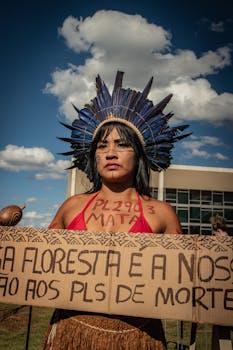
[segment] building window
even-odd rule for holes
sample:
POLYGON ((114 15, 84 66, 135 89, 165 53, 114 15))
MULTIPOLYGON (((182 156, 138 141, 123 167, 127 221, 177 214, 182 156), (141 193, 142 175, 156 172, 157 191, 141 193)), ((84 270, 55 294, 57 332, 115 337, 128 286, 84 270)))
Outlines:
POLYGON ((225 209, 224 212, 224 217, 226 220, 227 224, 233 224, 233 209, 225 209))
POLYGON ((190 190, 190 204, 199 204, 200 202, 200 191, 198 190, 190 190))
POLYGON ((233 206, 233 192, 224 192, 224 205, 228 205, 233 206))
POLYGON ((200 207, 190 207, 190 222, 200 222, 200 207))
POLYGON ((190 232, 189 231, 189 227, 185 225, 182 225, 182 233, 185 234, 189 234, 190 232))
POLYGON ((213 216, 219 215, 220 216, 224 216, 223 211, 223 209, 221 208, 214 208, 213 212, 213 216))
POLYGON ((200 234, 200 226, 198 225, 199 226, 190 225, 190 232, 188 233, 193 234, 200 234))
MULTIPOLYGON (((183 233, 208 235, 212 233, 212 228, 210 220, 211 217, 217 214, 225 218, 227 225, 227 230, 230 235, 233 235, 233 192, 227 192, 203 190, 166 188, 164 191, 164 200, 170 203, 177 214, 182 227, 183 233)), ((157 198, 157 188, 152 188, 151 191, 152 197, 157 198)))
POLYGON ((213 196, 213 205, 223 205, 223 193, 215 193, 214 191, 213 196))
POLYGON ((189 212, 188 214, 188 208, 178 208, 177 212, 179 219, 181 223, 188 223, 189 219, 188 221, 189 212))
POLYGON ((212 230, 209 228, 201 228, 201 234, 204 235, 212 235, 212 230))
POLYGON ((201 212, 201 222, 203 223, 210 224, 210 219, 212 215, 212 211, 208 209, 202 209, 201 212))
POLYGON ((188 191, 182 191, 178 190, 178 203, 183 204, 188 204, 188 199, 189 201, 188 195, 188 191))
POLYGON ((151 197, 157 199, 158 197, 158 189, 156 188, 150 188, 150 193, 151 197))
POLYGON ((176 201, 176 189, 166 189, 166 201, 170 203, 176 203, 177 199, 176 201))
POLYGON ((211 191, 201 191, 201 203, 204 204, 208 204, 210 205, 212 201, 211 195, 211 191))

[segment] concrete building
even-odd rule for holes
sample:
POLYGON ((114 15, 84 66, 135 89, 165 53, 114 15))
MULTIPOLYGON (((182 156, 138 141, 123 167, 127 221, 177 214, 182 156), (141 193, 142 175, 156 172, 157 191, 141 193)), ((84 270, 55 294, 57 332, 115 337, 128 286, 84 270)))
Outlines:
MULTIPOLYGON (((167 201, 173 206, 179 217, 182 227, 184 233, 199 234, 211 234, 211 230, 210 217, 218 214, 226 219, 229 234, 233 235, 233 168, 222 168, 176 165, 171 165, 167 170, 159 173, 157 172, 151 172, 151 180, 150 184, 152 197, 167 201)), ((77 193, 82 193, 88 190, 90 184, 85 175, 80 170, 72 169, 69 174, 69 179, 68 183, 67 196, 77 193)))

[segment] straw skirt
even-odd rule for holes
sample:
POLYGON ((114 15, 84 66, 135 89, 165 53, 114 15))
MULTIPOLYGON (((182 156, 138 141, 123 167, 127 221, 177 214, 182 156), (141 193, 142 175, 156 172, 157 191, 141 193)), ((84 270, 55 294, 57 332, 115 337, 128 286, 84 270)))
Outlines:
POLYGON ((70 317, 61 319, 51 324, 47 332, 44 346, 44 350, 164 350, 166 349, 164 336, 161 321, 139 318, 128 318, 116 316, 112 317, 93 314, 77 314, 70 317))

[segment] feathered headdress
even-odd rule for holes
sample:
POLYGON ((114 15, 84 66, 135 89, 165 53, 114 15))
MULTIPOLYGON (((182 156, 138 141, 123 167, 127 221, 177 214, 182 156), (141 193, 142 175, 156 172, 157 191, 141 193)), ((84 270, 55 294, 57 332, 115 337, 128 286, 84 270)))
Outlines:
POLYGON ((129 89, 122 88, 123 72, 118 71, 116 76, 112 96, 109 92, 108 88, 98 75, 96 79, 96 84, 97 96, 92 100, 90 104, 86 104, 84 108, 80 110, 74 107, 78 114, 78 118, 73 121, 72 125, 60 123, 72 131, 70 138, 59 138, 62 140, 71 143, 72 151, 63 153, 63 155, 72 155, 74 160, 71 168, 76 167, 86 172, 86 167, 91 144, 101 126, 107 123, 116 121, 131 127, 137 134, 144 148, 150 168, 153 170, 158 171, 165 169, 169 166, 172 158, 171 151, 173 147, 173 143, 186 137, 191 134, 181 134, 189 125, 182 125, 171 128, 168 124, 169 119, 173 116, 173 113, 164 114, 163 111, 173 95, 171 94, 155 105, 147 97, 150 91, 153 79, 152 77, 142 92, 129 89))

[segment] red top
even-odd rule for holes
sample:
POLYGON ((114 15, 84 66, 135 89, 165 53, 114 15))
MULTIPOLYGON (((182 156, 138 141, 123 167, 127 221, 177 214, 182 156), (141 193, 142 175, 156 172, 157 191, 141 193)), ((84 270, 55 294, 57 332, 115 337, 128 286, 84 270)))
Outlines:
MULTIPOLYGON (((133 233, 140 232, 153 233, 153 231, 151 227, 145 218, 143 214, 143 210, 142 206, 141 199, 138 193, 137 192, 137 197, 139 206, 140 214, 133 226, 130 228, 129 232, 135 232, 133 233)), ((87 203, 81 212, 77 214, 77 215, 71 222, 67 227, 67 229, 72 230, 82 230, 86 231, 87 229, 86 223, 85 220, 85 212, 86 210, 99 193, 100 192, 96 192, 93 196, 87 203)))

